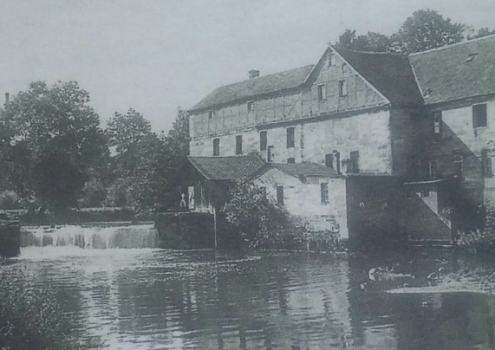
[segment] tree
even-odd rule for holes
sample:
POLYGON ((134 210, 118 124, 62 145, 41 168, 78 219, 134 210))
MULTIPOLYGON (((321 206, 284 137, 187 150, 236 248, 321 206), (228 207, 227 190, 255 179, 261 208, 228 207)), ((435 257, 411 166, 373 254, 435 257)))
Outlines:
POLYGON ((171 208, 177 202, 180 194, 177 189, 180 177, 180 170, 189 152, 189 119, 187 114, 179 108, 178 114, 172 128, 166 137, 163 132, 160 137, 151 131, 150 123, 137 111, 130 109, 126 115, 116 114, 108 123, 107 133, 111 145, 116 147, 113 163, 114 180, 109 189, 109 196, 106 202, 115 205, 135 205, 139 211, 150 211, 156 207, 171 208))
POLYGON ((338 46, 344 48, 358 51, 379 52, 385 52, 389 51, 392 43, 390 38, 385 35, 378 33, 370 32, 366 35, 362 35, 356 36, 356 31, 354 30, 347 29, 339 38, 338 46))
POLYGON ((415 11, 412 16, 407 18, 397 33, 397 37, 402 48, 402 51, 410 53, 415 52, 419 52, 460 42, 464 39, 464 35, 465 25, 457 23, 452 23, 451 18, 445 18, 434 10, 427 9, 415 11))
MULTIPOLYGON (((464 33, 467 27, 463 24, 453 23, 450 18, 445 18, 435 11, 426 9, 414 12, 412 16, 408 17, 402 25, 398 32, 388 36, 379 33, 369 32, 365 35, 357 35, 355 30, 346 29, 344 33, 340 36, 337 45, 344 48, 361 51, 380 52, 392 52, 409 53, 423 51, 459 42, 464 39, 464 33)), ((483 36, 490 32, 487 28, 482 28, 481 33, 483 36)))
POLYGON ((230 198, 224 206, 222 212, 225 216, 226 220, 234 227, 233 234, 239 234, 238 240, 246 242, 250 248, 268 247, 281 239, 277 236, 281 231, 288 232, 280 229, 288 224, 288 216, 284 209, 269 199, 264 191, 259 187, 248 181, 239 181, 230 190, 230 198))
POLYGON ((495 34, 495 30, 490 30, 489 28, 485 27, 480 28, 475 34, 475 32, 474 28, 470 27, 469 26, 468 32, 469 30, 469 34, 467 35, 467 39, 470 40, 486 36, 490 35, 495 34))
POLYGON ((165 139, 170 152, 176 157, 182 159, 186 158, 189 154, 189 142, 190 138, 189 133, 189 116, 187 112, 183 110, 179 107, 176 119, 173 124, 172 128, 165 139))
POLYGON ((134 175, 137 164, 142 161, 138 152, 142 140, 152 135, 151 126, 149 121, 145 119, 143 115, 131 108, 125 115, 116 112, 114 116, 108 121, 106 133, 109 139, 110 146, 114 148, 114 154, 111 161, 111 172, 113 175, 110 181, 114 183, 119 179, 118 183, 124 184, 132 186, 129 182, 134 175))
POLYGON ((44 202, 57 212, 64 211, 73 206, 77 206, 77 199, 88 177, 90 169, 101 165, 100 160, 108 151, 105 137, 99 123, 99 117, 88 104, 90 100, 89 94, 78 86, 77 82, 57 83, 50 87, 45 82, 32 82, 27 91, 21 92, 6 106, 2 118, 10 133, 7 156, 10 167, 10 185, 25 197, 34 196, 40 201, 44 202))
POLYGON ((131 150, 132 146, 151 133, 151 127, 150 122, 143 117, 140 113, 131 108, 127 112, 125 115, 115 112, 114 116, 108 121, 107 127, 106 131, 109 137, 110 145, 116 147, 116 153, 119 155, 131 150))

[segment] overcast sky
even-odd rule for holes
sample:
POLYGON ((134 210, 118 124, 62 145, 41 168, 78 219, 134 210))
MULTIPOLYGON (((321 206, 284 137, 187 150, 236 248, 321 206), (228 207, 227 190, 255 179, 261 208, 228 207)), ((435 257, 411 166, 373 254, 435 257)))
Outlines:
POLYGON ((0 36, 2 50, 0 52, 0 91, 14 93, 26 89, 31 81, 44 80, 48 82, 75 80, 91 94, 91 104, 99 114, 104 123, 116 111, 124 113, 132 106, 150 120, 155 131, 168 130, 175 117, 178 106, 189 108, 218 86, 246 79, 248 70, 257 69, 266 74, 315 63, 329 42, 334 43, 346 28, 356 29, 358 33, 373 31, 390 34, 398 29, 405 19, 418 9, 427 8, 433 9, 455 21, 478 27, 495 28, 495 0, 243 0, 78 0, 66 1, 31 0, 0 0, 1 7, 0 36))

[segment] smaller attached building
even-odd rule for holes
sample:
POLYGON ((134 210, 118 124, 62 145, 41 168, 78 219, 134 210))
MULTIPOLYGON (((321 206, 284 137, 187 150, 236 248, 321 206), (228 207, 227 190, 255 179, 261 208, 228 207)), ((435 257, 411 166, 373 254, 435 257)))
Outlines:
POLYGON ((215 157, 188 157, 189 163, 183 181, 187 183, 188 193, 188 207, 190 211, 213 213, 214 209, 220 207, 224 204, 228 194, 229 188, 235 181, 249 176, 262 168, 265 163, 259 156, 252 154, 247 156, 215 157))
POLYGON ((253 176, 253 183, 262 188, 266 189, 267 196, 274 201, 278 202, 284 206, 289 214, 300 222, 308 232, 318 232, 327 231, 340 234, 340 239, 348 239, 346 204, 346 178, 330 168, 322 165, 309 163, 279 164, 267 163, 258 173, 253 176))
POLYGON ((189 157, 189 168, 183 180, 187 182, 188 192, 188 206, 190 211, 213 213, 215 209, 220 209, 228 198, 228 192, 230 187, 236 180, 247 179, 259 187, 265 189, 268 198, 284 206, 291 218, 308 232, 330 232, 339 234, 341 239, 348 239, 346 200, 346 178, 330 168, 322 165, 309 163, 289 164, 282 164, 266 163, 255 154, 245 156, 229 157, 189 157))

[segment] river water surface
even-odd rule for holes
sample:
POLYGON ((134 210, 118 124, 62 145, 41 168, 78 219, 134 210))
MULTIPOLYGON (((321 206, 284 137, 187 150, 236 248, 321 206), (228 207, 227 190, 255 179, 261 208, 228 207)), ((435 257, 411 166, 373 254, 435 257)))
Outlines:
MULTIPOLYGON (((212 250, 194 251, 175 251, 152 248, 149 228, 143 227, 138 241, 149 248, 113 248, 108 237, 98 238, 98 243, 108 249, 94 249, 91 237, 100 230, 84 229, 85 243, 74 235, 76 228, 67 228, 61 233, 43 233, 52 236, 53 245, 23 247, 19 258, 12 264, 1 268, 19 271, 36 289, 51 285, 65 311, 74 316, 80 340, 97 339, 102 348, 115 349, 378 349, 492 349, 495 297, 473 293, 387 293, 387 289, 407 286, 407 281, 388 281, 381 284, 370 277, 369 269, 389 262, 383 256, 378 258, 333 256, 320 254, 272 252, 243 255, 216 253, 212 250), (66 236, 63 244, 56 246, 61 242, 60 235, 66 236)), ((433 257, 430 253, 416 252, 410 256, 389 258, 416 264, 418 269, 435 269, 438 264, 450 264, 449 256, 440 255, 433 257), (430 261, 425 265, 419 261, 430 261)), ((116 230, 107 232, 114 237, 116 230)))

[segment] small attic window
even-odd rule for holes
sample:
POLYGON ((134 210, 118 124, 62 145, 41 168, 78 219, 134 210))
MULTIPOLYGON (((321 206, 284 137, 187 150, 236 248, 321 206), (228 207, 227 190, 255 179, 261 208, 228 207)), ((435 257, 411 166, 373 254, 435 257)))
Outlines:
POLYGON ((328 67, 334 66, 335 64, 335 59, 334 54, 335 53, 332 52, 328 53, 328 67))
POLYGON ((423 97, 427 97, 426 98, 431 96, 432 90, 431 88, 426 88, 428 89, 425 89, 423 93, 423 97))
POLYGON ((347 72, 347 65, 346 63, 342 63, 342 74, 346 74, 347 72))
POLYGON ((213 110, 209 110, 208 113, 208 119, 212 120, 211 119, 213 118, 214 114, 215 114, 213 110))
POLYGON ((248 101, 247 104, 247 111, 249 112, 253 112, 254 110, 254 101, 248 101))
POLYGON ((470 53, 466 59, 465 62, 466 63, 472 62, 476 57, 479 54, 477 53, 470 53))

